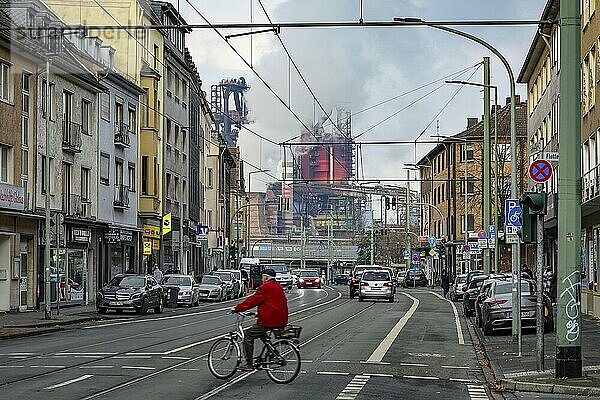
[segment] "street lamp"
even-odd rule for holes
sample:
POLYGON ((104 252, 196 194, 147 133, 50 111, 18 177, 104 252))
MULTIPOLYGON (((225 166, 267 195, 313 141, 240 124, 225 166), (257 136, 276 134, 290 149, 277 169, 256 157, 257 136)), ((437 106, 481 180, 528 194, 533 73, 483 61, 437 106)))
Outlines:
MULTIPOLYGON (((511 196, 514 200, 518 198, 517 178, 517 155, 516 151, 517 143, 516 116, 516 101, 515 97, 516 89, 514 74, 510 65, 504 56, 495 48, 489 43, 482 39, 468 33, 446 26, 436 24, 432 24, 419 18, 411 17, 395 17, 394 21, 404 23, 426 26, 460 36, 477 43, 481 45, 490 51, 500 59, 506 69, 509 78, 511 106, 510 112, 511 162, 511 196)), ((512 331, 513 341, 518 341, 518 355, 521 356, 522 352, 521 318, 520 315, 520 293, 521 277, 519 265, 520 263, 520 243, 512 243, 512 263, 513 269, 516 269, 516 278, 513 272, 513 308, 514 322, 512 325, 512 331)), ((561 13, 561 23, 563 16, 561 13)), ((576 45, 576 41, 571 42, 576 45)), ((572 236, 574 231, 570 231, 572 236)), ((566 104, 561 101, 561 104, 566 104)))
MULTIPOLYGON (((247 193, 250 195, 250 199, 249 204, 252 200, 251 195, 251 180, 252 174, 261 173, 265 173, 267 174, 271 171, 268 169, 259 169, 255 171, 250 171, 248 174, 248 189, 247 193)), ((246 253, 248 253, 248 251, 250 243, 250 236, 251 232, 250 225, 250 212, 247 212, 246 219, 246 253)))
MULTIPOLYGON (((498 193, 499 189, 498 180, 498 162, 499 158, 498 147, 498 125, 497 121, 498 105, 498 99, 497 86, 483 84, 460 80, 450 80, 445 82, 451 84, 456 84, 486 88, 490 88, 494 90, 494 150, 495 157, 494 168, 495 185, 494 196, 494 225, 496 231, 494 237, 494 270, 498 271, 499 254, 498 243, 498 226, 499 198, 498 193)), ((486 165, 483 172, 485 176, 484 182, 491 182, 490 175, 490 170, 486 165)), ((489 195, 489 191, 484 189, 484 196, 483 200, 484 204, 484 208, 489 203, 485 200, 489 195)), ((489 144, 484 143, 484 153, 486 147, 489 148, 489 144)), ((489 214, 484 210, 484 217, 488 217, 489 214)), ((484 229, 486 228, 486 224, 484 220, 484 229)))

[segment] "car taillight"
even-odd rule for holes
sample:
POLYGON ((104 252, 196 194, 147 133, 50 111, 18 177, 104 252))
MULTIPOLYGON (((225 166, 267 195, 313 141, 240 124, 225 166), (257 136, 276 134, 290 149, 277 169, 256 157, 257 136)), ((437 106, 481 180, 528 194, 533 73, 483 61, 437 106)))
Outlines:
POLYGON ((486 303, 491 307, 498 305, 504 304, 507 303, 508 300, 492 300, 494 301, 490 301, 486 303))
POLYGON ((320 281, 319 277, 318 279, 317 277, 315 280, 316 283, 319 283, 320 281))
POLYGON ((392 285, 392 283, 390 282, 386 282, 385 281, 384 286, 391 287, 392 285))
POLYGON ((363 286, 369 286, 368 282, 361 282, 360 285, 363 286))

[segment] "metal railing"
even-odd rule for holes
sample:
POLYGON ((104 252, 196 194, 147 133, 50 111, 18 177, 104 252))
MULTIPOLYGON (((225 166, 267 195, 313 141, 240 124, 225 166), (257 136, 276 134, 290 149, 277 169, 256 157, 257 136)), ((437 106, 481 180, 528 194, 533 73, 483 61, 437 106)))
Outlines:
POLYGON ((582 191, 582 203, 592 200, 600 195, 600 165, 594 167, 589 171, 584 174, 583 173, 581 185, 582 191))
POLYGON ((113 204, 115 208, 129 208, 129 186, 122 184, 117 184, 115 188, 115 195, 113 204))
POLYGON ((115 122, 114 144, 125 148, 130 146, 130 133, 129 135, 130 130, 128 125, 122 122, 115 122))
POLYGON ((80 152, 82 143, 81 132, 81 125, 78 124, 71 121, 63 121, 62 128, 62 146, 64 150, 72 152, 80 152))
POLYGON ((63 193, 62 198, 62 212, 70 216, 86 217, 85 212, 83 205, 82 200, 80 195, 73 194, 63 193))

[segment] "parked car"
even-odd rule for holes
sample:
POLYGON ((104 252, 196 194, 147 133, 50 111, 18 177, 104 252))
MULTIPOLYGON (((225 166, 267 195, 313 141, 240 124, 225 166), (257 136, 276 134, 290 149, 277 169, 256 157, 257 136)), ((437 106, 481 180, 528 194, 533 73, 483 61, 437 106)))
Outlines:
POLYGON ((198 285, 196 285, 193 276, 189 275, 174 274, 172 275, 165 275, 162 280, 161 286, 164 288, 165 296, 168 300, 171 287, 172 288, 179 288, 177 303, 179 305, 187 305, 188 307, 197 306, 199 303, 198 285))
POLYGON ((353 271, 349 280, 349 295, 350 299, 352 299, 359 294, 359 284, 361 277, 362 273, 366 270, 376 270, 382 268, 377 265, 358 265, 354 267, 353 271))
POLYGON ((484 281, 488 279, 488 275, 477 275, 472 278, 470 282, 463 287, 463 309, 464 315, 468 317, 474 315, 475 309, 475 301, 480 292, 480 289, 484 281))
POLYGON ((292 277, 293 281, 292 284, 293 286, 297 286, 298 282, 298 278, 299 272, 301 270, 295 269, 297 270, 291 270, 290 273, 292 277))
POLYGON ((233 276, 230 272, 222 270, 218 270, 210 274, 217 276, 225 283, 225 300, 233 299, 237 289, 239 291, 240 282, 236 282, 233 276))
MULTIPOLYGON (((498 280, 493 283, 488 292, 487 298, 482 303, 482 327, 485 335, 490 335, 496 330, 507 330, 512 329, 512 282, 498 280)), ((536 323, 536 286, 534 282, 530 280, 526 280, 521 282, 521 321, 522 327, 534 327, 536 323)), ((548 298, 544 295, 544 332, 548 333, 553 330, 553 319, 550 302, 548 298)))
POLYGON ((309 287, 322 288, 322 282, 318 270, 300 270, 299 273, 297 287, 300 288, 305 288, 309 287))
POLYGON ((243 296, 244 292, 243 282, 242 278, 242 274, 240 270, 228 269, 220 269, 215 272, 218 274, 222 272, 229 272, 233 277, 233 282, 234 288, 233 297, 236 298, 243 296))
POLYGON ((398 268, 396 285, 399 287, 404 285, 404 281, 406 273, 406 268, 398 268))
POLYGON ((279 283, 286 288, 291 287, 293 283, 293 278, 289 270, 287 265, 283 264, 268 264, 263 266, 263 270, 268 269, 273 269, 276 274, 275 280, 279 283))
POLYGON ((463 293, 462 289, 466 282, 467 274, 458 274, 455 278, 453 283, 450 288, 449 292, 449 296, 452 301, 462 301, 463 293))
POLYGON ((124 310, 133 310, 140 314, 144 314, 152 307, 155 313, 161 313, 163 309, 164 296, 162 287, 158 283, 152 275, 143 275, 119 274, 113 278, 97 292, 96 306, 98 313, 104 314, 110 309, 120 313, 124 310))
POLYGON ((405 274, 404 283, 403 282, 404 288, 414 287, 418 286, 425 287, 427 286, 428 282, 425 272, 421 269, 408 269, 405 274))
POLYGON ((339 274, 334 277, 334 284, 337 285, 347 285, 349 281, 350 278, 349 275, 345 274, 339 274))
POLYGON ((480 270, 474 270, 469 272, 468 271, 465 283, 465 286, 468 286, 473 278, 480 275, 485 275, 484 271, 480 270))
POLYGON ((362 273, 362 275, 360 280, 359 303, 369 298, 382 299, 386 299, 390 302, 394 302, 394 285, 391 273, 387 270, 367 270, 362 273))
POLYGON ((198 286, 199 295, 200 301, 224 301, 227 297, 227 285, 219 276, 213 275, 204 275, 200 278, 200 282, 198 286))

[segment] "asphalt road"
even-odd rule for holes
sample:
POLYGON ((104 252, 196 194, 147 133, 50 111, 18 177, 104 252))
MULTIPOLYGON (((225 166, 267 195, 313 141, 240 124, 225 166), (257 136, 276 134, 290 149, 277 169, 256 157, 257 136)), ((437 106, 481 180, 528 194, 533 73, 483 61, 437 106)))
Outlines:
POLYGON ((345 286, 322 289, 291 290, 288 294, 291 322, 303 326, 301 342, 302 367, 300 376, 289 385, 278 385, 271 382, 264 371, 237 374, 229 381, 216 380, 206 367, 206 354, 214 339, 233 328, 236 319, 227 312, 236 301, 202 305, 198 308, 170 310, 159 316, 151 314, 144 316, 126 315, 118 319, 82 325, 66 331, 0 342, 0 399, 120 399, 135 400, 166 399, 170 400, 231 399, 375 399, 467 399, 480 400, 489 398, 462 313, 455 314, 450 302, 427 290, 418 289, 398 290, 395 303, 349 300, 345 286))

